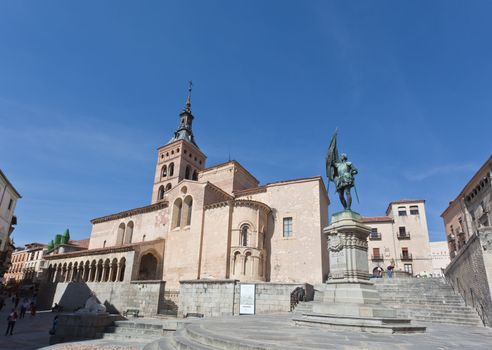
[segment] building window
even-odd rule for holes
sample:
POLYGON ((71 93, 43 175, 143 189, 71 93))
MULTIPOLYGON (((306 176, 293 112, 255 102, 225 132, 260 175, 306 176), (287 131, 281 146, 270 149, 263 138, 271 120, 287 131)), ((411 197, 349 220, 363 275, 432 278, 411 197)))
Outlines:
POLYGON ((169 164, 169 175, 171 178, 174 174, 174 164, 173 162, 169 164))
POLYGON ((398 207, 398 216, 405 216, 407 215, 406 208, 407 207, 398 207))
POLYGON ((412 264, 404 264, 404 271, 410 274, 413 274, 413 271, 412 264))
POLYGON ((177 198, 174 203, 173 215, 172 220, 172 227, 173 229, 181 226, 182 205, 182 202, 181 198, 177 198))
POLYGON ((9 201, 8 210, 10 210, 11 209, 13 204, 13 200, 11 198, 9 201))
POLYGON ((373 259, 377 259, 381 258, 380 249, 378 248, 373 248, 373 259))
POLYGON ((291 237, 292 235, 292 221, 293 221, 292 217, 286 217, 288 218, 283 218, 283 237, 291 237))
POLYGON ((413 215, 419 215, 419 211, 418 206, 410 206, 410 214, 413 215))
POLYGON ((167 167, 165 164, 162 168, 161 173, 161 177, 166 177, 167 175, 167 167))
POLYGON ((241 227, 241 245, 243 246, 247 246, 248 242, 248 229, 249 229, 248 225, 245 225, 241 227))
POLYGON ((403 237, 407 235, 406 230, 407 229, 403 226, 402 226, 400 227, 399 228, 399 236, 402 236, 403 237))
POLYGON ((186 166, 185 173, 185 179, 190 179, 191 168, 188 166, 186 166))
POLYGON ((165 191, 164 190, 164 186, 161 185, 158 191, 158 200, 160 200, 164 199, 164 195, 165 191))

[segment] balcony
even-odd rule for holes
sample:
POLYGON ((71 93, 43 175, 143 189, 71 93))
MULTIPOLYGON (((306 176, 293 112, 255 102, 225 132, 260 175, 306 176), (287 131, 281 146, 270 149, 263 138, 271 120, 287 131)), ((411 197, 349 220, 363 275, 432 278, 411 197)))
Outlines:
POLYGON ((371 261, 383 261, 384 259, 382 255, 372 255, 371 259, 373 260, 371 261))
POLYGON ((412 254, 407 253, 405 254, 401 254, 401 256, 400 256, 402 261, 411 261, 413 260, 412 255, 412 254))
POLYGON ((398 232, 397 234, 397 238, 401 240, 406 240, 410 239, 410 232, 404 232, 406 233, 398 232))
POLYGON ((369 238, 371 240, 381 240, 381 233, 370 233, 369 238))

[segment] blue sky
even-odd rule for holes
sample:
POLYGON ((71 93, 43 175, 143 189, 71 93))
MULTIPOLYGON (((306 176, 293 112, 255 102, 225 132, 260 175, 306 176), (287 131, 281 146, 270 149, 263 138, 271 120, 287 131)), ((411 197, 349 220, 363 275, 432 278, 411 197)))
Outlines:
MULTIPOLYGON (((425 198, 431 240, 444 240, 441 213, 492 152, 492 89, 492 1, 424 1, 401 2, 338 1, 82 1, 4 1, 0 2, 0 166, 23 196, 15 210, 20 222, 13 236, 18 245, 34 241, 46 242, 69 227, 74 239, 89 237, 91 218, 150 204, 156 149, 167 142, 178 123, 177 117, 185 102, 188 79, 194 82, 193 104, 195 136, 210 165, 228 160, 229 152, 263 183, 324 174, 324 155, 334 128, 339 127, 339 146, 359 168, 358 187, 361 203, 353 208, 364 215, 383 215, 389 201, 401 198, 425 198)), ((331 186, 331 213, 341 208, 331 186)))

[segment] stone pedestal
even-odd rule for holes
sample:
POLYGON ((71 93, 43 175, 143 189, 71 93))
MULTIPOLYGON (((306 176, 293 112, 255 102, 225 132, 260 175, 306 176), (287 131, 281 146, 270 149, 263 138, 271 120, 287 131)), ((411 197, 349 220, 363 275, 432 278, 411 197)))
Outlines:
POLYGON ((299 325, 339 327, 375 332, 401 332, 408 333, 425 331, 425 327, 410 326, 410 320, 396 318, 396 311, 382 304, 377 289, 369 279, 368 264, 368 245, 367 241, 371 228, 363 224, 360 214, 347 210, 333 214, 331 224, 323 230, 328 242, 330 273, 326 284, 315 287, 315 297, 311 308, 312 312, 306 313, 301 317, 294 317, 294 322, 299 325))

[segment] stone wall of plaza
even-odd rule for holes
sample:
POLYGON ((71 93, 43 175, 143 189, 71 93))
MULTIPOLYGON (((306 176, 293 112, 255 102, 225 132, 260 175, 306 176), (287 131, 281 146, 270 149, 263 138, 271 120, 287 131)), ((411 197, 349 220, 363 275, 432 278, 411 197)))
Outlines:
POLYGON ((394 264, 395 270, 408 272, 414 275, 421 274, 429 274, 433 272, 432 261, 425 208, 425 202, 422 200, 401 200, 390 203, 385 216, 377 217, 365 217, 363 222, 372 228, 372 232, 369 237, 368 250, 369 268, 371 273, 378 267, 385 269, 391 264, 394 264))
MULTIPOLYGON (((181 281, 179 308, 178 316, 185 316, 188 314, 202 314, 208 317, 212 317, 232 315, 239 315, 240 311, 240 290, 241 282, 234 280, 191 280, 189 281, 181 281)), ((253 282, 250 284, 255 284, 255 314, 265 314, 291 311, 291 294, 297 287, 301 287, 308 291, 308 294, 312 294, 312 286, 308 284, 298 283, 273 283, 253 282)))
POLYGON ((467 305, 471 305, 475 307, 485 325, 492 326, 492 299, 491 295, 492 287, 492 226, 485 228, 481 228, 478 233, 472 234, 470 238, 454 258, 445 270, 445 275, 447 280, 456 292, 462 295, 467 305))
POLYGON ((93 292, 100 302, 105 305, 108 312, 113 313, 123 313, 129 309, 139 309, 142 316, 150 316, 158 314, 164 298, 165 281, 152 281, 94 282, 73 281, 71 282, 58 282, 56 285, 56 290, 53 297, 52 304, 57 303, 63 306, 65 310, 76 310, 84 307, 85 303, 93 292))

